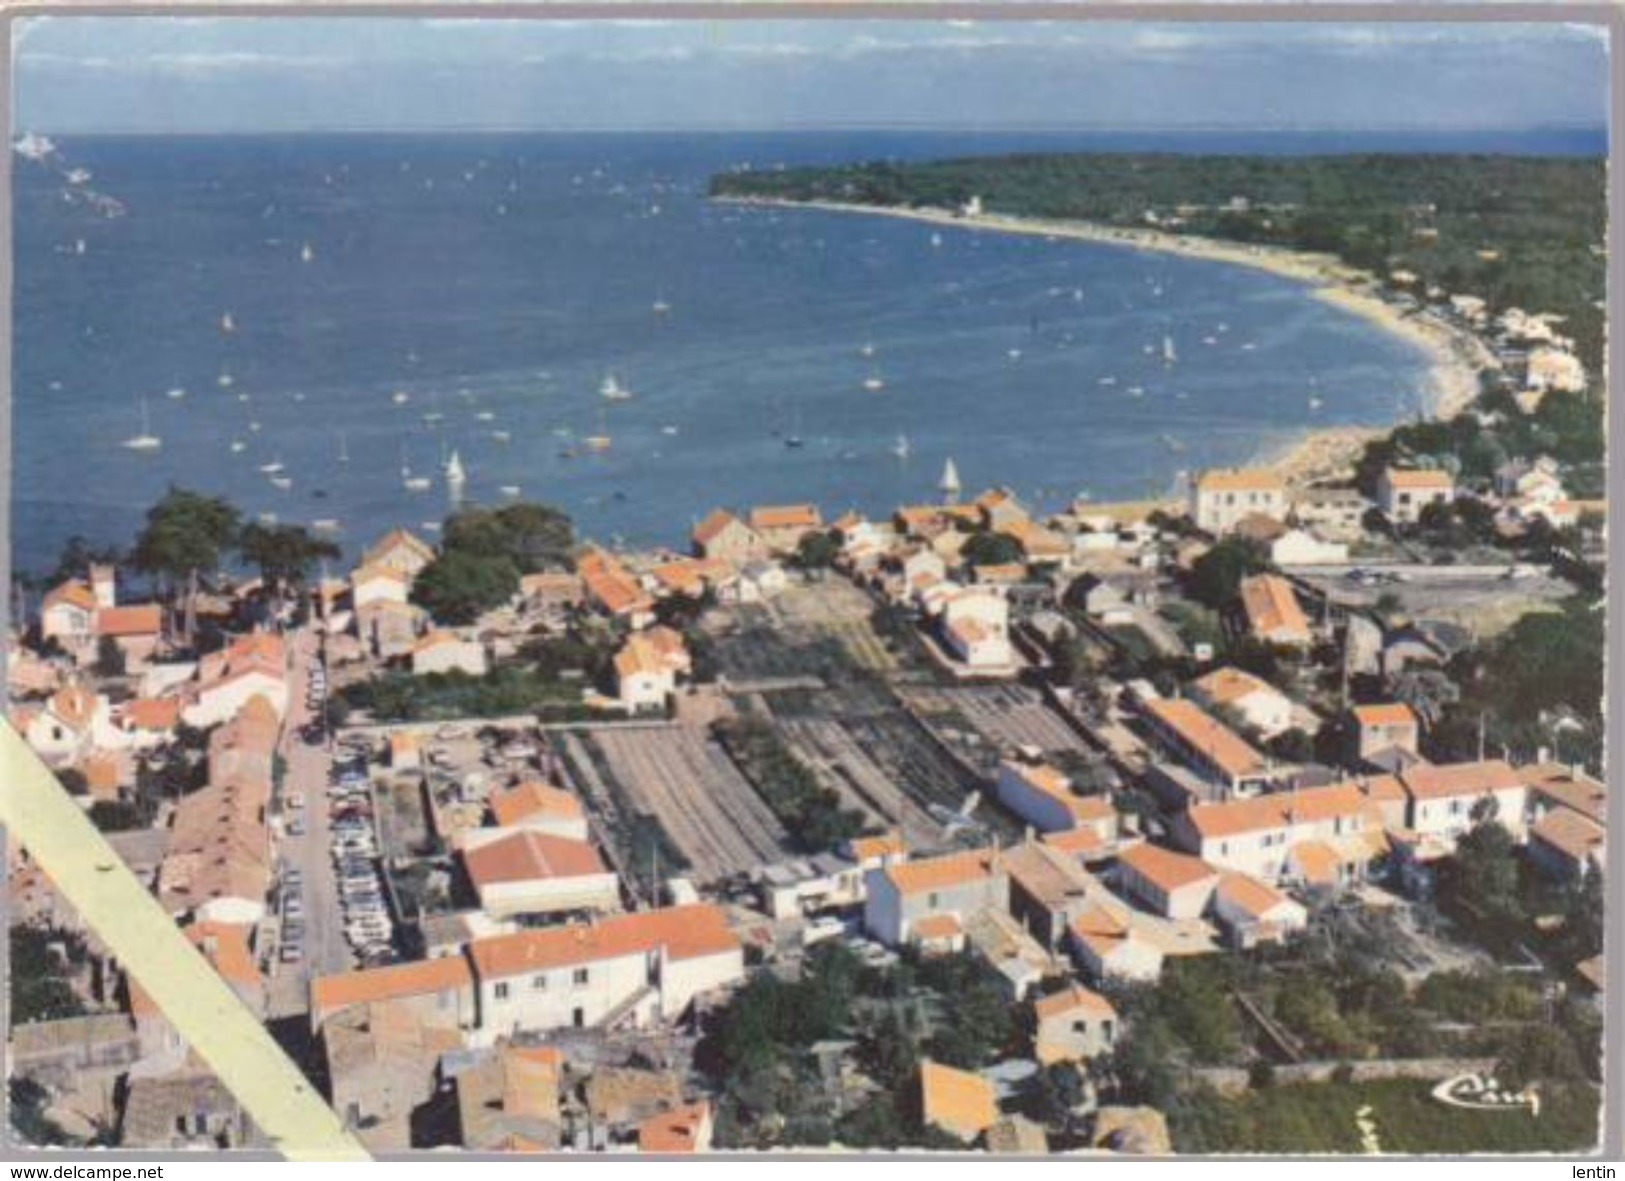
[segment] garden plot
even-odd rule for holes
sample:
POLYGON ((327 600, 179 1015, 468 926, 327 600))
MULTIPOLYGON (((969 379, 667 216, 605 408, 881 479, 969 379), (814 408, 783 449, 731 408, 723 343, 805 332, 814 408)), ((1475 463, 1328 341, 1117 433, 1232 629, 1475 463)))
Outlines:
POLYGON ((700 731, 677 727, 642 729, 599 729, 580 732, 581 739, 601 752, 603 763, 635 809, 654 816, 692 866, 692 875, 701 882, 714 881, 782 860, 789 855, 787 833, 721 749, 700 731))

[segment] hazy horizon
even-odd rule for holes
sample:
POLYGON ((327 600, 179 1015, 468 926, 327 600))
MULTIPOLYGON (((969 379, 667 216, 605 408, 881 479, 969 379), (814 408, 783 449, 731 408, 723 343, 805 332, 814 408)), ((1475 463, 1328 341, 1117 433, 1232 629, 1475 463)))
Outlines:
POLYGON ((289 17, 62 17, 30 18, 13 26, 14 127, 50 133, 195 134, 264 132, 969 130, 988 131, 1454 131, 1607 128, 1608 44, 1598 28, 1552 23, 1129 22, 1008 20, 703 20, 289 17))

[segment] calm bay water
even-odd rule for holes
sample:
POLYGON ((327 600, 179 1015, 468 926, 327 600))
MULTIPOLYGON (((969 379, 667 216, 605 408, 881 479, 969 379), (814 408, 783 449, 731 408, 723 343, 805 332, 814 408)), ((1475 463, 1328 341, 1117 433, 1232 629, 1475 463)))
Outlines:
POLYGON ((1357 142, 1310 137, 1080 137, 808 134, 720 135, 66 139, 60 157, 127 210, 110 220, 63 199, 62 171, 17 159, 13 555, 20 569, 46 567, 69 534, 125 543, 169 482, 225 494, 251 515, 336 523, 351 552, 389 526, 438 520, 449 508, 441 461, 455 450, 468 472, 466 499, 497 504, 513 493, 560 504, 597 538, 681 544, 692 521, 716 505, 805 500, 878 512, 932 494, 945 458, 953 456, 969 488, 1003 482, 1042 505, 1167 491, 1181 470, 1240 461, 1313 425, 1385 422, 1414 411, 1425 382, 1425 356, 1367 324, 1308 298, 1301 286, 1256 272, 1108 247, 932 228, 888 219, 722 207, 703 200, 706 177, 724 167, 1041 148, 1302 151, 1401 146, 1517 149, 1515 143, 1357 142), (162 448, 139 452, 120 445, 142 430, 143 412, 162 448), (610 402, 599 391, 611 373, 634 397, 610 402), (588 453, 583 438, 610 435, 608 452, 588 453), (434 486, 408 493, 402 466, 434 486))

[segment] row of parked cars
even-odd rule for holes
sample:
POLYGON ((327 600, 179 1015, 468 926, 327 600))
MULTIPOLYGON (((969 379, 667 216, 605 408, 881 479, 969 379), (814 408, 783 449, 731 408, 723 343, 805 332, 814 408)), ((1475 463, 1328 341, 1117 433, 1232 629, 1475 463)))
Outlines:
POLYGON ((335 764, 328 795, 330 846, 346 939, 363 963, 370 966, 394 960, 392 923, 379 870, 372 802, 365 759, 335 764))

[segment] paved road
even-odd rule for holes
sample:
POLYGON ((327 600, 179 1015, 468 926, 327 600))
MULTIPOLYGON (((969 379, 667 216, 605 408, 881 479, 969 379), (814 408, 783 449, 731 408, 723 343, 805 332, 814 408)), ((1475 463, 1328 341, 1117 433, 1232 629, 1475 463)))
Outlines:
POLYGON ((287 864, 300 867, 303 877, 304 960, 296 964, 274 963, 270 994, 272 1015, 279 1016, 308 1010, 308 981, 312 976, 339 972, 355 966, 343 933, 329 846, 326 789, 333 757, 325 746, 310 746, 298 734, 312 716, 307 704, 308 673, 316 658, 316 639, 311 633, 299 633, 293 644, 292 696, 281 750, 287 764, 284 792, 303 794, 306 802, 303 814, 307 831, 302 837, 283 836, 279 852, 287 864))

